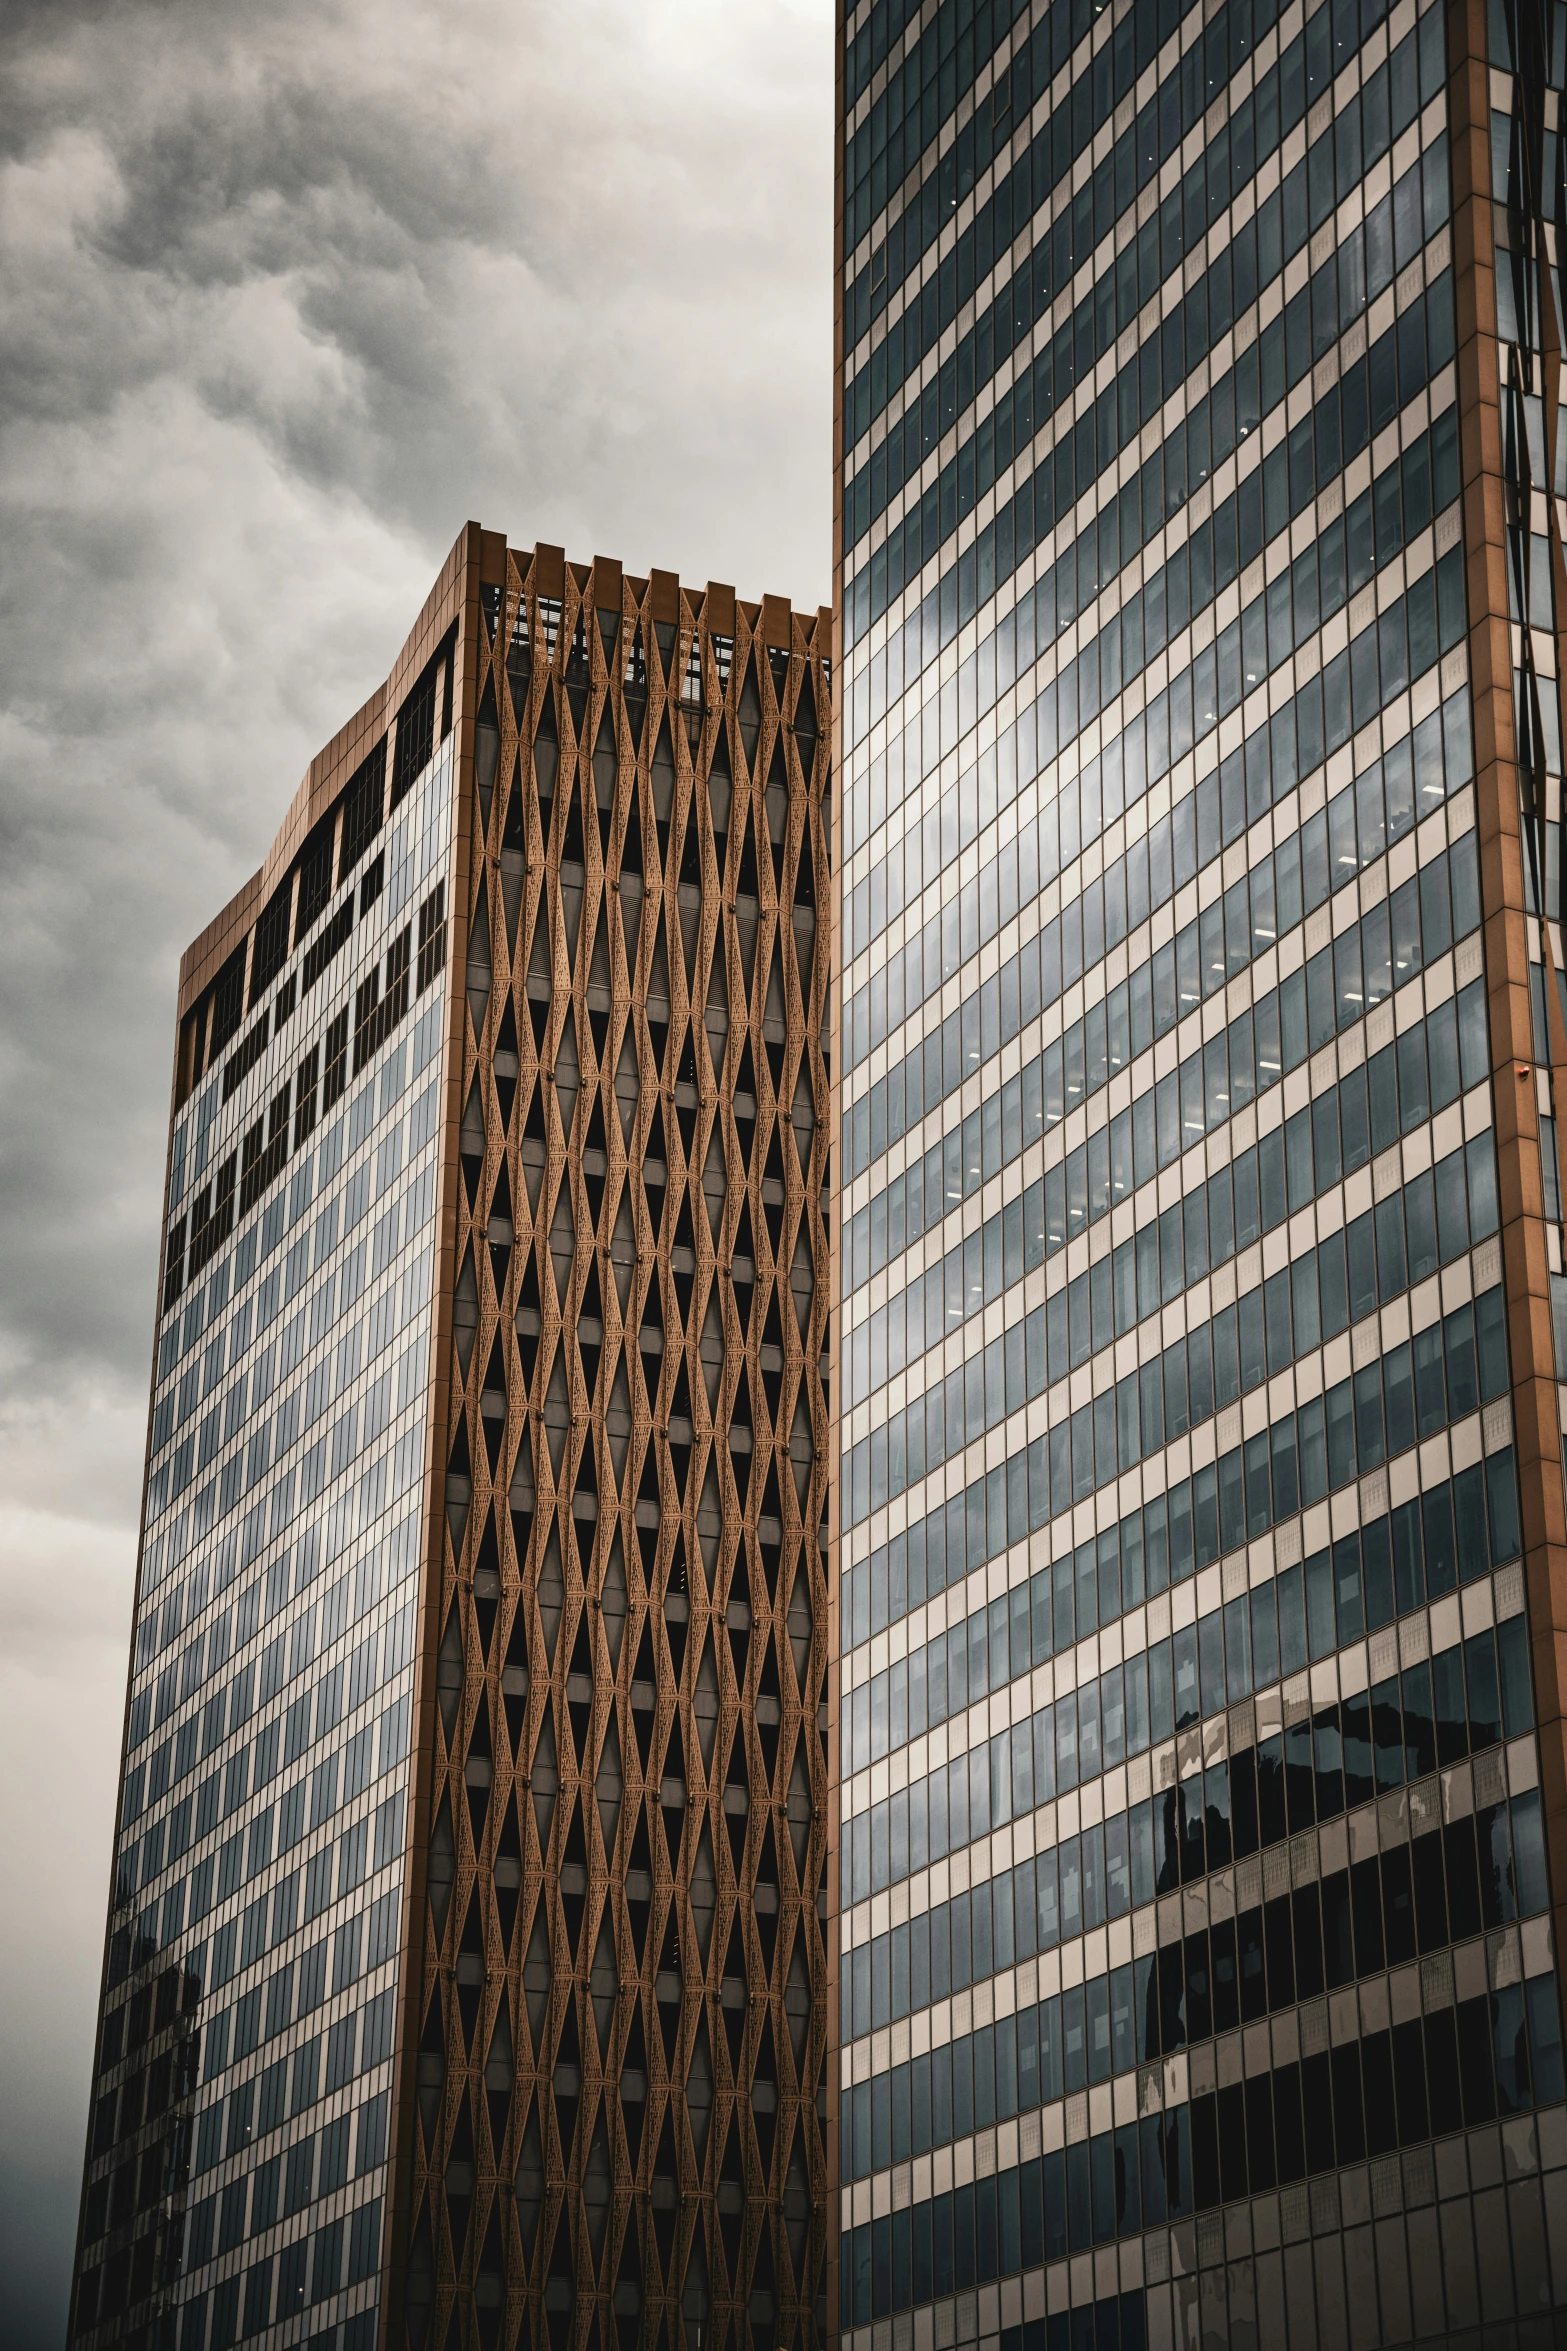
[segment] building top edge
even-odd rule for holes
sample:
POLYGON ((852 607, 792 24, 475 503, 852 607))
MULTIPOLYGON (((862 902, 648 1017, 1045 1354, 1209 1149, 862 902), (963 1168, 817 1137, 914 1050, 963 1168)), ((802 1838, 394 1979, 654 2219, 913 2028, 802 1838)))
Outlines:
POLYGON ((328 810, 444 634, 460 614, 467 595, 477 595, 480 573, 480 527, 469 521, 460 532, 386 678, 311 761, 261 865, 189 945, 181 958, 177 1018, 182 1020, 244 937, 316 822, 328 810))

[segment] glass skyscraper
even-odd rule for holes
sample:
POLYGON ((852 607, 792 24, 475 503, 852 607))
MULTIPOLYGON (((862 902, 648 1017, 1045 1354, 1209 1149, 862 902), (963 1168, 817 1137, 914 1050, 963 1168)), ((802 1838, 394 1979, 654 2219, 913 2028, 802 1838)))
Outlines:
POLYGON ((77 2351, 554 2351, 733 2344, 778 2351, 822 2338, 826 2260, 826 2012, 827 1059, 831 615, 530 548, 468 525, 386 684, 315 761, 260 871, 187 952, 181 972, 160 1297, 124 1756, 71 2321, 77 2351))
POLYGON ((235 2342, 296 2311, 353 2347, 375 2343, 399 2004, 405 2000, 406 1844, 429 1385, 454 792, 451 634, 316 762, 269 867, 185 957, 126 1756, 73 2321, 79 2339, 202 2346, 235 2342))
POLYGON ((1563 9, 1255 0, 860 0, 838 23, 836 478, 842 812, 833 1890, 834 2322, 854 2351, 1557 2340, 1567 2296, 1567 2133, 1552 1883, 1562 1893, 1567 1308, 1554 1074, 1563 1061, 1558 644, 1567 427, 1560 419, 1563 9))

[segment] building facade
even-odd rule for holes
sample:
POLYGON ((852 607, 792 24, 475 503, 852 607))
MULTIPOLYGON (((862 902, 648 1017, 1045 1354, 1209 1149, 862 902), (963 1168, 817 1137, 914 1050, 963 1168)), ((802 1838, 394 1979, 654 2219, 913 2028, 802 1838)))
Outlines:
POLYGON ((1560 605, 1567 436, 1560 400, 1563 14, 1559 7, 1340 0, 864 0, 840 13, 836 145, 841 1075, 833 1705, 833 2323, 856 2351, 1095 2346, 1556 2341, 1567 2296, 1567 2130, 1555 1934, 1567 1885, 1561 1626, 1567 1619, 1567 1328, 1556 1071, 1562 1064, 1560 605))
POLYGON ((792 2345, 825 2317, 827 1214, 829 616, 525 548, 468 526, 384 687, 315 761, 261 870, 188 952, 181 972, 164 1243, 123 1779, 71 2324, 73 2344, 220 2351, 232 2346, 792 2345))

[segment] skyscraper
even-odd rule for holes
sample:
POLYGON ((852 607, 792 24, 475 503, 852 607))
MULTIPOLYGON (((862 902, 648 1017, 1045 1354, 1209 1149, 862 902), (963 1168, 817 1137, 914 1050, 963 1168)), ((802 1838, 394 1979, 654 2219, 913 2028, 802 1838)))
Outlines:
POLYGON ((792 2345, 814 2335, 825 2267, 826 1389, 829 616, 525 548, 468 526, 385 684, 314 762, 263 867, 186 954, 181 973, 164 1244, 123 1779, 72 2316, 74 2344, 221 2351, 230 2346, 792 2345))
POLYGON ((1563 1063, 1558 661, 1567 431, 1560 411, 1563 11, 1520 0, 1378 1, 860 0, 839 20, 837 370, 841 756, 841 1557, 834 1598, 834 2319, 856 2351, 1197 2344, 1554 2340, 1567 2299, 1567 2133, 1555 1940, 1567 1887, 1562 1669, 1567 1342, 1556 1077, 1563 1063))

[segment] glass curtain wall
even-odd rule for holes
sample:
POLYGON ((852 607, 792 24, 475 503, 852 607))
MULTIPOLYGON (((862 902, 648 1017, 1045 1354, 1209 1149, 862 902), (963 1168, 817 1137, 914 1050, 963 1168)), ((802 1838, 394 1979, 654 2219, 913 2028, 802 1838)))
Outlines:
POLYGON ((413 1648, 425 1446, 453 763, 450 733, 383 812, 385 756, 304 864, 270 956, 264 915, 252 950, 249 1015, 176 1115, 124 1787, 74 2321, 77 2338, 214 2351, 251 2337, 359 2351, 376 2341, 394 2018, 399 1992, 413 1648))
MULTIPOLYGON (((1142 2345, 1195 2338, 1383 2341, 1551 2308, 1567 2187, 1561 2040, 1529 1664, 1487 1015, 1464 567, 1445 16, 1412 0, 1022 5, 880 0, 848 11, 840 64, 843 893, 838 2326, 858 2344, 1142 2345)), ((1552 676, 1534 698, 1542 811, 1559 818, 1560 733, 1552 676)))

